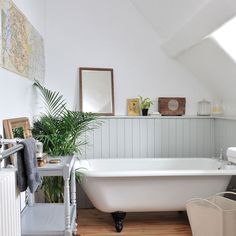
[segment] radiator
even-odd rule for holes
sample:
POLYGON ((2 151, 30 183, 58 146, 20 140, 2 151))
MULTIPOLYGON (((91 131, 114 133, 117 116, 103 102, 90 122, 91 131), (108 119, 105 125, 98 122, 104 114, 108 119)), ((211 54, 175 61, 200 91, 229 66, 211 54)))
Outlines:
POLYGON ((21 235, 20 208, 20 195, 16 185, 16 171, 13 169, 0 169, 0 235, 3 236, 19 236, 21 235))

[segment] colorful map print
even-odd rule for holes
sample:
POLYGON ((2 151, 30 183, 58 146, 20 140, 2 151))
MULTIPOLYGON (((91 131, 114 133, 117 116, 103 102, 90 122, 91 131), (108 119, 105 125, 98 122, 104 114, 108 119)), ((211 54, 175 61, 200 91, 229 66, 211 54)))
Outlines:
POLYGON ((32 80, 36 79, 42 82, 44 81, 45 71, 45 67, 44 46, 43 39, 40 35, 23 14, 14 4, 11 0, 0 0, 1 16, 1 42, 0 46, 1 50, 1 66, 9 70, 32 80))

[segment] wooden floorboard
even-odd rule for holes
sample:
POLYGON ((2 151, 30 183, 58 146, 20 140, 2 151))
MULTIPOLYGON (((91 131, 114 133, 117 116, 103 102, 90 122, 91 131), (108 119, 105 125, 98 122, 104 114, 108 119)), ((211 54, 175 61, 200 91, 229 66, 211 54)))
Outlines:
POLYGON ((116 236, 135 236, 173 236, 192 236, 191 231, 189 224, 188 219, 185 212, 181 213, 175 212, 149 213, 127 213, 124 223, 124 227, 122 232, 120 233, 115 232, 114 224, 112 218, 109 214, 101 212, 95 209, 79 209, 78 216, 78 232, 80 236, 116 236))

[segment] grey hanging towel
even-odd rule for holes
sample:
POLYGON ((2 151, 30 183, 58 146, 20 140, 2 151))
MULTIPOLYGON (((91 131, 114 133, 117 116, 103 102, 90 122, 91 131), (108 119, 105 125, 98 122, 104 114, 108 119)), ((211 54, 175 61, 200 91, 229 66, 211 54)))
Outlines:
POLYGON ((24 146, 23 150, 19 151, 17 154, 17 161, 18 175, 17 173, 18 186, 21 192, 25 191, 29 186, 29 188, 31 193, 36 192, 37 188, 41 182, 39 174, 37 168, 36 149, 35 144, 35 139, 31 138, 26 138, 28 139, 21 140, 20 143, 24 146))

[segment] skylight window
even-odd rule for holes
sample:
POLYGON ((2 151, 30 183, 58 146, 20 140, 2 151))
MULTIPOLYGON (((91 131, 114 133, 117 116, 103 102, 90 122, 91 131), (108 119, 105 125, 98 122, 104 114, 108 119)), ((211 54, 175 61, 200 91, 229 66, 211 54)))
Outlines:
POLYGON ((220 45, 236 62, 236 17, 234 18, 225 24, 216 31, 211 35, 220 45))

